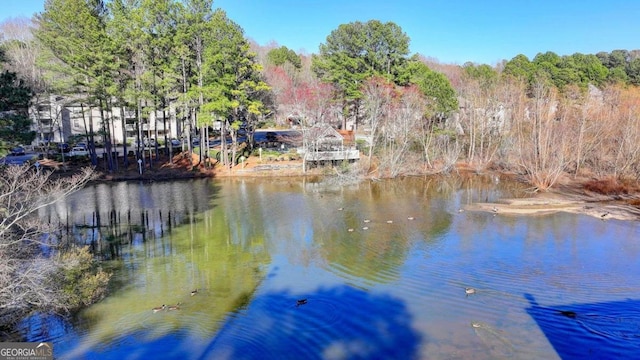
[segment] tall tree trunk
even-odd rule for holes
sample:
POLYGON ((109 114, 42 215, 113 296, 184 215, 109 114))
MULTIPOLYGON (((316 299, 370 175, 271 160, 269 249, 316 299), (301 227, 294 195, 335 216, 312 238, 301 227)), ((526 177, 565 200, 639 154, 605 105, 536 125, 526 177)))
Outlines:
POLYGON ((141 99, 137 99, 137 125, 138 135, 137 150, 138 158, 142 160, 142 167, 144 168, 146 165, 146 158, 144 144, 144 137, 142 119, 142 106, 141 99))
POLYGON ((100 120, 102 124, 103 138, 104 149, 105 151, 103 156, 107 163, 107 167, 109 172, 113 171, 112 146, 110 136, 109 137, 110 129, 104 115, 104 109, 105 105, 102 98, 99 101, 99 106, 100 120))
POLYGON ((121 100, 121 102, 122 106, 120 106, 120 110, 122 126, 123 149, 123 158, 124 156, 123 163, 125 169, 128 168, 129 164, 128 155, 127 157, 128 151, 127 143, 126 114, 126 108, 124 104, 124 101, 121 100))
MULTIPOLYGON (((93 149, 92 154, 92 164, 93 166, 97 166, 98 162, 97 156, 97 152, 95 150, 95 134, 93 124, 93 109, 90 105, 88 109, 89 113, 89 139, 90 147, 93 149)), ((82 103, 81 105, 83 116, 83 120, 84 118, 84 107, 82 103)))

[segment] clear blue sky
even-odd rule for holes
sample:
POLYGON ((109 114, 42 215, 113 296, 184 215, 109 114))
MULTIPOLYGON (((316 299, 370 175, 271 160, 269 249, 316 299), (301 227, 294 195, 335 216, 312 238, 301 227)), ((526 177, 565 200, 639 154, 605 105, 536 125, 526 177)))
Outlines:
MULTIPOLYGON (((319 44, 325 42, 327 35, 341 24, 376 19, 384 22, 391 21, 399 25, 411 39, 411 52, 435 58, 444 63, 462 64, 468 61, 493 65, 503 59, 508 60, 521 53, 532 59, 538 52, 552 51, 560 55, 569 55, 577 52, 592 54, 603 51, 640 49, 640 0, 374 0, 214 0, 214 7, 220 7, 245 30, 245 35, 262 45, 274 41, 296 51, 317 52, 319 44)), ((0 0, 0 22, 9 17, 27 16, 43 10, 44 0, 0 0)))

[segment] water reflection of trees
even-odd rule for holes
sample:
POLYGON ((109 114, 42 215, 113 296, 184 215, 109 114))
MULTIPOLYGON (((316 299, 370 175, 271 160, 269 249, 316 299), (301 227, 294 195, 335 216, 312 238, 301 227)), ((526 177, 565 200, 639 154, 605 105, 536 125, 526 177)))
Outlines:
POLYGON ((48 221, 61 223, 67 231, 65 235, 74 239, 77 244, 89 244, 95 254, 106 260, 119 259, 122 255, 122 247, 164 236, 171 229, 190 220, 194 215, 211 207, 211 201, 218 190, 208 181, 196 180, 153 183, 135 183, 129 182, 94 184, 49 207, 41 210, 40 216, 48 221))
MULTIPOLYGON (((398 268, 404 263, 406 255, 417 242, 435 243, 448 232, 459 209, 451 198, 459 197, 457 205, 461 206, 467 203, 496 200, 507 194, 511 196, 523 187, 508 181, 502 181, 494 177, 477 175, 417 177, 378 181, 368 181, 349 187, 349 191, 331 188, 321 189, 316 183, 308 186, 323 195, 316 197, 316 202, 320 204, 315 210, 314 239, 320 246, 327 263, 338 273, 352 279, 363 279, 372 283, 392 281, 397 278, 398 268), (363 223, 363 219, 370 219, 371 223, 363 223), (406 221, 411 216, 415 221, 406 221)), ((490 221, 485 217, 478 221, 490 221)))
POLYGON ((302 263, 308 264, 312 261, 337 264, 351 276, 361 276, 375 282, 375 278, 388 278, 404 260, 404 254, 416 240, 432 241, 449 229, 455 209, 445 209, 452 206, 448 198, 457 192, 461 193, 460 203, 492 200, 500 195, 500 181, 488 176, 453 176, 411 177, 401 180, 364 182, 347 187, 332 187, 323 183, 286 179, 263 181, 254 179, 230 180, 218 184, 226 189, 223 195, 210 182, 199 181, 156 183, 149 184, 133 183, 102 184, 93 186, 48 210, 44 217, 65 223, 77 242, 89 244, 104 259, 120 259, 138 251, 157 256, 159 248, 170 252, 170 247, 156 246, 156 242, 181 225, 202 220, 196 215, 212 206, 211 197, 221 196, 226 221, 219 225, 228 227, 228 237, 236 241, 260 234, 272 240, 264 246, 272 246, 276 242, 293 242, 289 246, 302 263), (294 243, 300 238, 312 239, 312 244, 301 249, 294 243), (368 232, 362 230, 365 217, 373 220, 368 232), (418 217, 417 221, 408 224, 407 217, 418 217), (337 212, 337 207, 345 207, 345 211, 337 212), (349 227, 357 231, 348 234, 349 227))
POLYGON ((77 197, 47 214, 69 224, 79 240, 93 245, 117 270, 114 280, 117 291, 104 301, 81 314, 87 341, 75 350, 86 355, 82 347, 105 343, 118 344, 133 335, 143 337, 145 342, 152 343, 182 331, 204 338, 217 332, 230 314, 240 314, 254 303, 273 252, 286 257, 290 263, 305 266, 315 264, 329 269, 350 284, 362 287, 396 280, 412 248, 423 243, 438 243, 449 230, 457 212, 452 209, 451 194, 464 190, 465 182, 459 179, 443 185, 429 178, 415 178, 401 180, 366 182, 346 188, 323 188, 321 184, 296 180, 232 179, 216 182, 218 188, 202 182, 189 183, 178 189, 152 184, 149 190, 137 183, 128 187, 118 184, 107 190, 91 189, 85 200, 77 197), (182 302, 181 311, 152 313, 151 307, 182 302), (121 206, 120 200, 107 201, 122 194, 129 199, 121 206), (195 297, 188 294, 193 288, 201 289, 195 297), (136 201, 147 206, 134 207, 136 201))
POLYGON ((230 210, 235 206, 237 197, 220 198, 214 207, 197 215, 187 217, 183 223, 173 228, 170 234, 122 247, 122 254, 116 263, 119 268, 115 280, 122 286, 105 300, 81 313, 81 324, 85 324, 85 342, 72 351, 74 355, 86 356, 90 348, 103 344, 119 344, 131 336, 141 337, 144 342, 153 343, 156 339, 180 332, 185 332, 202 339, 212 336, 228 314, 239 311, 252 301, 255 292, 265 275, 264 271, 270 259, 263 234, 258 230, 260 226, 251 222, 241 210, 230 210), (152 312, 152 307, 180 303, 180 310, 152 312), (190 295, 193 289, 199 289, 195 295, 190 295), (237 232, 238 228, 244 229, 241 235, 237 232), (225 204, 230 200, 234 204, 225 204))
MULTIPOLYGON (((219 330, 210 337, 194 337, 190 327, 179 331, 165 331, 173 325, 164 322, 183 317, 184 313, 158 313, 153 315, 164 320, 151 328, 147 325, 112 339, 111 343, 103 345, 85 344, 62 352, 62 358, 127 358, 135 354, 136 358, 215 359, 222 358, 265 359, 370 358, 393 359, 417 359, 420 348, 425 346, 427 340, 418 333, 412 324, 413 318, 401 300, 385 295, 377 295, 346 286, 319 289, 302 295, 308 300, 303 306, 296 306, 298 298, 287 292, 273 292, 253 297, 251 302, 243 311, 215 322, 219 330), (149 333, 156 334, 152 338, 149 333)), ((207 321, 213 320, 210 316, 200 313, 207 321)))
POLYGON ((320 245, 322 254, 333 271, 346 278, 369 283, 391 282, 399 277, 399 268, 403 265, 410 250, 417 242, 431 242, 438 241, 438 237, 450 227, 452 220, 452 214, 441 210, 448 202, 438 191, 434 183, 422 178, 409 178, 402 180, 378 181, 361 183, 354 191, 334 192, 327 192, 319 199, 314 224, 314 241, 320 245))

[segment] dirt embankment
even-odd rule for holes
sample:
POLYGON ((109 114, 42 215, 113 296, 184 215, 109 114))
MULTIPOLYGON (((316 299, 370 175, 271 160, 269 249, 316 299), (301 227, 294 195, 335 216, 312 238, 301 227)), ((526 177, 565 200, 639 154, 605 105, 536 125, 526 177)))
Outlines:
MULTIPOLYGON (((129 158, 129 165, 125 167, 120 158, 117 168, 110 171, 101 158, 95 169, 98 174, 97 181, 122 181, 133 180, 156 181, 193 178, 234 177, 298 176, 317 175, 317 169, 304 172, 301 160, 261 162, 257 159, 251 158, 244 162, 233 167, 224 167, 215 160, 209 163, 201 162, 197 154, 180 153, 171 158, 161 155, 151 161, 147 159, 141 170, 135 158, 129 158)), ((75 159, 64 163, 46 159, 38 161, 43 168, 54 170, 54 176, 68 176, 77 172, 79 168, 91 166, 89 159, 79 160, 75 159)))

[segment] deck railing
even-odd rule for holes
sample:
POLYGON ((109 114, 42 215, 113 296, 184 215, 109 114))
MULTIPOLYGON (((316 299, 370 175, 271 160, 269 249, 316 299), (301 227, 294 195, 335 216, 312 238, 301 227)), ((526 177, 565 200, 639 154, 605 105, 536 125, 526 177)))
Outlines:
POLYGON ((342 150, 326 151, 305 151, 304 156, 306 161, 322 161, 345 160, 356 160, 360 158, 360 154, 359 150, 351 148, 346 148, 342 150))

